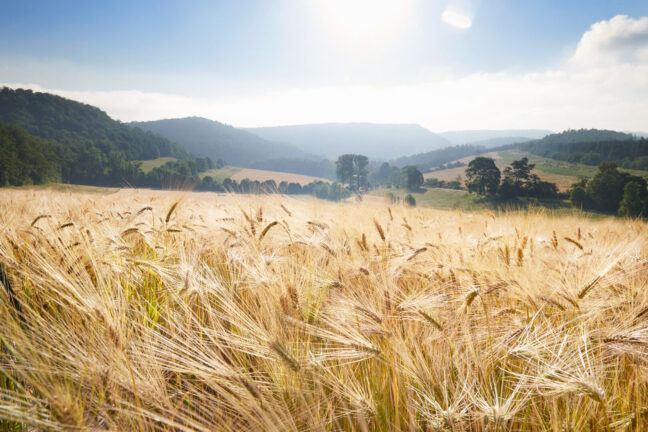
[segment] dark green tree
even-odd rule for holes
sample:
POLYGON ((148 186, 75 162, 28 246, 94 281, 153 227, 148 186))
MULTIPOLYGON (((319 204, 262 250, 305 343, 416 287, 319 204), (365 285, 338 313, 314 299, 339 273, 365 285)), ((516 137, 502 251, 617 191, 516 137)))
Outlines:
POLYGON ((339 181, 343 184, 350 184, 353 178, 354 170, 354 154, 345 154, 340 156, 339 156, 336 162, 336 174, 339 181))
POLYGON ((580 207, 586 207, 587 195, 585 189, 582 185, 575 185, 570 192, 569 199, 571 203, 575 206, 580 207))
POLYGON ((350 197, 350 192, 340 184, 336 182, 333 183, 328 186, 328 199, 332 201, 339 201, 346 198, 350 197))
POLYGON ((558 193, 558 189, 556 184, 549 182, 540 180, 539 176, 531 173, 524 186, 524 191, 528 196, 540 198, 548 198, 555 197, 558 193))
POLYGON ((349 186, 353 189, 360 192, 362 188, 366 188, 368 171, 367 168, 369 161, 367 157, 363 155, 353 154, 345 154, 338 157, 336 164, 336 174, 341 183, 350 185, 349 186))
POLYGON ((367 178, 368 172, 367 168, 369 161, 367 156, 361 155, 355 155, 353 160, 354 164, 355 188, 356 192, 360 192, 362 188, 366 188, 367 184, 367 178))
POLYGON ((643 185, 639 182, 635 181, 631 181, 625 184, 623 196, 619 208, 619 212, 620 216, 635 217, 641 216, 646 203, 645 200, 645 185, 643 185))
POLYGON ((492 158, 482 157, 477 157, 470 162, 466 171, 466 186, 469 191, 478 193, 480 195, 494 195, 497 191, 501 177, 501 173, 492 158))
POLYGON ((328 183, 321 182, 317 182, 313 187, 313 192, 316 197, 322 199, 328 199, 329 197, 329 187, 328 183))
POLYGON ((409 191, 415 192, 419 191, 424 182, 423 174, 414 166, 405 166, 401 171, 401 175, 405 188, 409 191))
POLYGON ((512 179, 514 186, 519 190, 521 190, 524 184, 530 180, 531 172, 535 166, 535 164, 528 164, 528 158, 525 157, 521 159, 513 161, 509 167, 504 168, 504 177, 512 179))
POLYGON ((618 165, 613 162, 604 162, 599 165, 597 174, 588 182, 586 190, 587 195, 591 202, 593 208, 605 212, 616 213, 623 195, 623 177, 618 170, 618 165))

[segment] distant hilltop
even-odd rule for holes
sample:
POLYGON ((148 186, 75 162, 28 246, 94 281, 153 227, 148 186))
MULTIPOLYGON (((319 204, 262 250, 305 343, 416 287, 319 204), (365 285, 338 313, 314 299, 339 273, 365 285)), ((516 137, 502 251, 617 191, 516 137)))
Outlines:
POLYGON ((246 129, 266 140, 283 142, 296 146, 303 151, 324 156, 328 158, 337 158, 340 154, 349 153, 363 154, 371 158, 380 159, 389 159, 406 154, 435 150, 451 145, 448 140, 416 124, 386 124, 364 123, 326 123, 322 124, 312 124, 254 128, 246 129))

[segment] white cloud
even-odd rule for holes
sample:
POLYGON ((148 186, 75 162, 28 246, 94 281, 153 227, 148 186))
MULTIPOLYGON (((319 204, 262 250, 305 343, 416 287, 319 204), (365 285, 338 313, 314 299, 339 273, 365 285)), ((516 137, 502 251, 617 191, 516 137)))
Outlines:
POLYGON ((237 98, 192 98, 178 95, 132 91, 107 91, 77 92, 47 89, 60 95, 99 106, 115 118, 126 121, 198 115, 239 126, 254 126, 339 121, 357 121, 418 123, 434 131, 458 129, 537 128, 560 130, 568 128, 593 127, 638 131, 648 129, 648 57, 644 56, 648 43, 641 35, 648 18, 635 19, 619 16, 594 24, 583 36, 572 57, 559 67, 534 73, 477 73, 464 76, 435 76, 423 82, 395 86, 340 86, 272 92, 237 98), (623 55, 618 55, 618 49, 623 49, 623 55))
POLYGON ((648 17, 634 19, 624 15, 618 15, 607 21, 601 21, 594 24, 586 31, 578 44, 573 57, 573 62, 580 65, 589 65, 612 64, 622 62, 630 63, 638 61, 648 61, 648 17))
POLYGON ((448 6, 443 12, 441 17, 443 22, 456 28, 463 29, 469 29, 472 25, 472 18, 466 14, 450 6, 448 6))

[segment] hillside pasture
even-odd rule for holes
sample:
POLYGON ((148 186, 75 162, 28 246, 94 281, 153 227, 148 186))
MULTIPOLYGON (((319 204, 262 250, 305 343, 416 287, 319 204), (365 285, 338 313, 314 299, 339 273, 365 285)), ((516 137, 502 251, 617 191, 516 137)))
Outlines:
POLYGON ((323 178, 297 174, 273 171, 244 168, 231 176, 232 180, 240 181, 246 178, 250 180, 256 180, 262 182, 268 180, 274 180, 278 185, 283 181, 290 183, 298 183, 302 185, 318 181, 327 182, 331 182, 330 180, 323 178))
MULTIPOLYGON (((440 180, 449 181, 457 180, 458 177, 461 177, 461 184, 464 185, 465 175, 465 170, 468 166, 461 166, 463 167, 458 167, 425 173, 423 173, 424 179, 431 178, 436 178, 440 180)), ((501 161, 501 158, 497 152, 492 152, 478 156, 487 157, 494 159, 497 166, 501 170, 505 164, 501 161)), ((450 162, 452 163, 461 162, 467 164, 477 156, 469 156, 450 162)))
POLYGON ((201 173, 198 175, 201 179, 207 176, 211 176, 217 183, 222 183, 226 178, 230 178, 234 175, 242 170, 242 168, 230 166, 226 166, 219 169, 211 169, 201 173))
MULTIPOLYGON (((597 172, 597 167, 558 161, 537 156, 530 153, 518 150, 507 150, 505 151, 493 152, 481 155, 480 156, 493 158, 497 167, 502 171, 514 160, 518 160, 524 157, 528 158, 530 163, 536 164, 534 171, 542 180, 555 183, 560 191, 566 191, 582 177, 590 178, 597 172)), ((465 169, 468 167, 458 167, 428 173, 424 173, 424 178, 436 178, 440 180, 450 181, 455 180, 459 175, 462 179, 462 185, 465 178, 465 169)), ((633 170, 622 170, 627 171, 637 175, 648 176, 648 172, 633 170)), ((471 156, 457 160, 467 164, 477 156, 471 156)))
POLYGON ((137 161, 141 163, 141 168, 144 173, 149 173, 152 169, 160 167, 166 164, 166 163, 175 161, 178 159, 171 157, 161 157, 157 159, 137 161))

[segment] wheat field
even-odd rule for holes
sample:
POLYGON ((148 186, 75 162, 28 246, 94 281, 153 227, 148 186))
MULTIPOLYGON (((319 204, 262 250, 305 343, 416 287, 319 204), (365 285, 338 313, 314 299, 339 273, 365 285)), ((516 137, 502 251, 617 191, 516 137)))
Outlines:
POLYGON ((0 260, 5 288, 0 288, 0 430, 240 431, 537 430, 544 431, 645 430, 648 407, 648 230, 644 222, 616 219, 593 220, 575 216, 553 217, 539 210, 503 213, 460 213, 389 205, 378 202, 338 203, 273 196, 245 196, 128 190, 109 195, 2 189, 0 205, 0 260))

